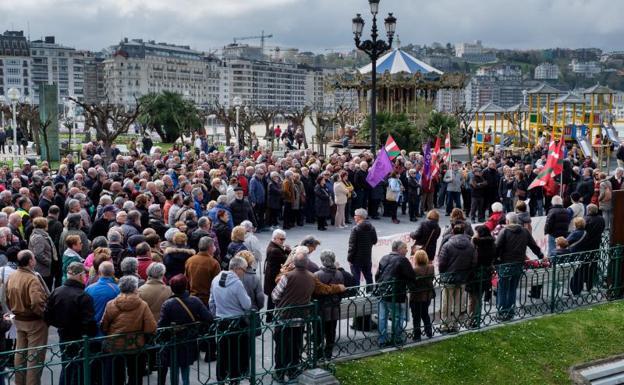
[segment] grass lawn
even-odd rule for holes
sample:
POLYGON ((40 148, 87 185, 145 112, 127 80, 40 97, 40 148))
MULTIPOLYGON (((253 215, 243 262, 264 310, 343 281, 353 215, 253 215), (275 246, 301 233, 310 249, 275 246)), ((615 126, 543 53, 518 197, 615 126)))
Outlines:
POLYGON ((340 364, 336 367, 336 374, 342 385, 461 384, 510 384, 515 385, 532 384, 569 384, 570 380, 567 371, 569 367, 624 352, 622 340, 624 333, 624 302, 617 302, 516 324, 481 332, 467 334, 436 343, 340 364))

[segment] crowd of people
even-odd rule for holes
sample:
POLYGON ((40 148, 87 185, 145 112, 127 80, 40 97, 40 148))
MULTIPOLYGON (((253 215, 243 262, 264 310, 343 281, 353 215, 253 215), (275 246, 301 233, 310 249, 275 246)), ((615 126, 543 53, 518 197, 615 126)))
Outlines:
MULTIPOLYGON (((15 385, 39 385, 46 351, 32 348, 47 344, 50 325, 56 328, 61 343, 127 333, 153 334, 157 328, 218 320, 223 330, 241 330, 249 326, 239 320, 254 311, 266 309, 266 322, 298 319, 302 315, 289 309, 320 300, 324 327, 324 357, 332 357, 341 300, 346 287, 399 280, 407 285, 392 302, 382 293, 378 327, 380 344, 391 343, 386 323, 394 312, 403 316, 392 328, 402 328, 409 305, 415 325, 414 339, 421 339, 420 322, 427 337, 434 335, 429 310, 433 295, 434 260, 443 279, 441 332, 455 332, 463 294, 468 293, 470 314, 474 317, 488 288, 490 277, 482 277, 482 286, 468 273, 478 267, 493 272, 496 264, 523 263, 528 247, 540 258, 545 258, 531 234, 531 216, 547 214, 545 232, 549 237, 548 257, 599 248, 601 234, 612 222, 612 193, 622 187, 623 168, 608 176, 572 147, 566 159, 560 187, 527 189, 546 162, 546 149, 540 146, 520 157, 497 152, 477 156, 468 162, 441 163, 438 177, 423 176, 423 154, 404 152, 394 160, 394 169, 383 182, 371 187, 365 179, 375 158, 368 150, 358 154, 337 150, 326 156, 307 149, 293 149, 279 156, 256 144, 252 150, 218 150, 200 137, 194 144, 165 151, 133 146, 129 155, 122 155, 114 146, 109 160, 100 142, 86 142, 78 160, 68 155, 54 171, 47 163, 0 170, 0 271, 3 309, 2 332, 15 328, 16 341, 4 341, 5 349, 33 349, 30 355, 15 354, 15 367, 32 366, 31 370, 15 372, 15 385), (347 254, 348 270, 337 264, 335 251, 320 251, 321 267, 308 258, 321 243, 312 235, 289 247, 286 230, 308 223, 325 232, 330 225, 339 232, 351 225, 347 254), (373 276, 372 248, 378 241, 373 221, 385 215, 398 224, 399 209, 413 223, 414 247, 397 240, 373 276), (269 245, 261 244, 254 232, 273 231, 269 245), (440 228, 440 211, 450 217, 450 226, 440 228)), ((160 358, 135 352, 146 343, 146 338, 113 338, 99 349, 121 353, 93 369, 103 383, 140 384, 145 374, 157 370, 163 382, 172 360, 166 354, 160 358)), ((276 378, 295 378, 303 347, 304 324, 286 321, 274 330, 276 378)), ((217 380, 223 381, 244 376, 250 363, 243 336, 221 338, 205 350, 207 362, 217 357, 217 380)), ((522 270, 514 265, 498 271, 497 307, 500 319, 507 320, 514 316, 516 290, 522 270)), ((62 354, 66 361, 59 384, 81 383, 81 366, 70 361, 81 350, 70 345, 62 354)), ((176 364, 185 385, 189 383, 189 367, 200 357, 197 347, 189 346, 178 353, 176 364)), ((581 271, 572 283, 575 294, 591 289, 590 274, 581 271)))

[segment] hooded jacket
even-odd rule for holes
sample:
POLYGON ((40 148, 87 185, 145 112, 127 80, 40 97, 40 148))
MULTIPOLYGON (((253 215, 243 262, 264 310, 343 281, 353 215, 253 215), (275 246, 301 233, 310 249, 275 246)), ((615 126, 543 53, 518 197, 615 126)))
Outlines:
POLYGON ((213 315, 220 318, 236 317, 241 316, 251 309, 251 300, 248 295, 242 282, 234 271, 223 271, 212 280, 210 293, 209 308, 213 315))
POLYGON ((147 303, 140 298, 137 294, 134 293, 130 294, 122 294, 109 302, 106 306, 102 320, 101 327, 105 334, 110 335, 132 333, 137 333, 136 338, 130 338, 123 336, 107 341, 107 350, 114 351, 139 348, 143 346, 145 342, 144 333, 153 333, 156 329, 157 324, 147 303))
POLYGON ((174 247, 167 247, 164 253, 163 262, 166 267, 166 276, 167 280, 174 276, 178 274, 184 274, 185 268, 185 264, 188 259, 195 254, 194 250, 190 249, 174 247))

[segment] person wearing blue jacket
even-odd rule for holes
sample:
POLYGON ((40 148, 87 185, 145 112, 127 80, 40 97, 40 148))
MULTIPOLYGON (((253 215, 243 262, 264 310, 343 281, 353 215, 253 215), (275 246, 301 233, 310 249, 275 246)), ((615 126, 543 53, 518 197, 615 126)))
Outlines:
POLYGON ((245 259, 235 256, 229 261, 229 271, 223 271, 213 279, 210 292, 209 307, 212 314, 220 319, 218 329, 222 332, 226 332, 217 336, 217 381, 224 381, 229 379, 236 381, 248 370, 250 359, 248 350, 249 340, 249 333, 246 318, 246 313, 251 310, 251 301, 241 279, 245 274, 248 265, 245 259))

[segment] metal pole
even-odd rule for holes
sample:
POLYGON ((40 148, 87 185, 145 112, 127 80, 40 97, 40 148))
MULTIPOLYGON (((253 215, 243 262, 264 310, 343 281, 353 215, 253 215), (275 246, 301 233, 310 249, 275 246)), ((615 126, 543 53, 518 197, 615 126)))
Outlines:
POLYGON ((13 134, 13 154, 14 162, 13 167, 16 167, 18 163, 18 156, 17 152, 19 148, 17 144, 17 129, 16 114, 16 110, 17 106, 16 102, 12 102, 12 106, 13 134))
POLYGON ((376 84, 377 80, 376 67, 376 54, 371 55, 372 63, 372 79, 371 102, 371 150, 374 156, 376 154, 377 144, 376 118, 376 84))
POLYGON ((236 120, 237 138, 237 146, 240 151, 240 143, 241 143, 240 139, 241 133, 240 134, 239 119, 239 114, 240 106, 237 106, 236 109, 236 120))

